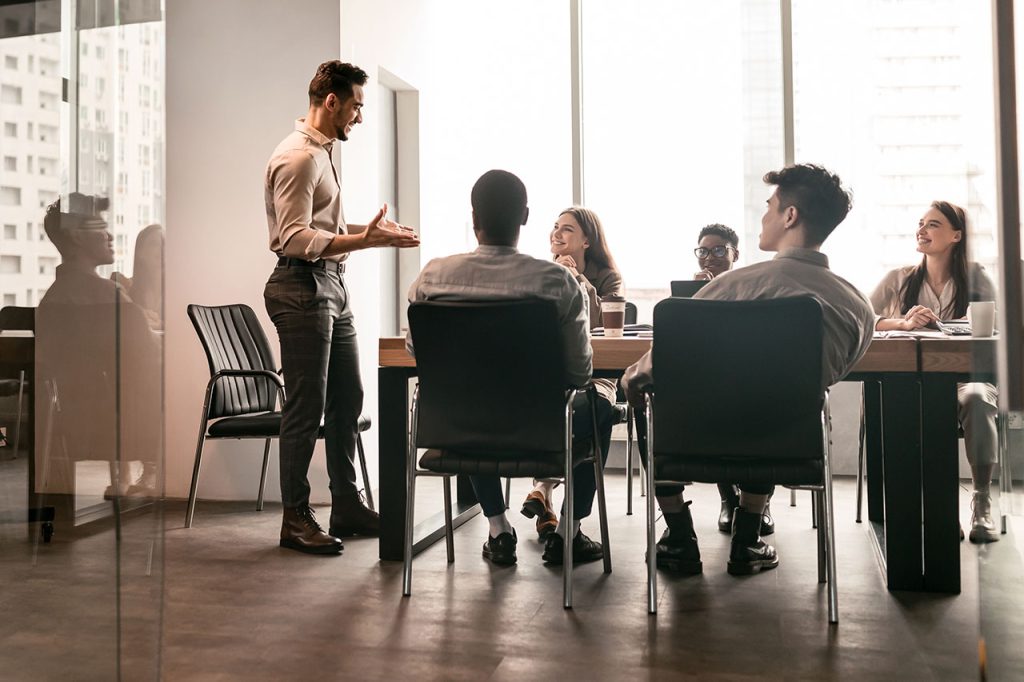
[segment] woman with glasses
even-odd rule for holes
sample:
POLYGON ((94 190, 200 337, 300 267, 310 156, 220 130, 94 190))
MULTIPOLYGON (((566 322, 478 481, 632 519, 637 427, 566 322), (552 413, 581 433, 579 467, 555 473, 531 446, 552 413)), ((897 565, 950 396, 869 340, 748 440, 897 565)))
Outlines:
MULTIPOLYGON (((582 207, 571 207, 560 213, 549 236, 550 248, 554 261, 569 270, 587 294, 591 328, 601 326, 601 297, 623 295, 623 284, 621 275, 609 250, 601 222, 593 211, 582 207)), ((536 528, 540 539, 545 539, 555 530, 558 520, 551 504, 551 496, 555 482, 551 480, 535 480, 533 489, 524 500, 521 513, 529 518, 537 517, 536 528)), ((593 379, 599 398, 615 405, 616 389, 614 380, 593 379)), ((610 440, 610 429, 603 435, 603 451, 607 457, 610 440)))
POLYGON ((735 231, 723 224, 711 224, 703 227, 699 234, 697 247, 694 252, 701 270, 694 275, 694 279, 709 281, 726 271, 731 270, 739 256, 738 245, 738 237, 735 231))
MULTIPOLYGON (((967 238, 968 234, 967 216, 963 208, 944 201, 934 201, 920 220, 916 234, 917 251, 924 255, 919 264, 895 269, 884 277, 870 298, 876 313, 882 317, 875 323, 878 331, 897 330, 906 331, 935 326, 937 321, 965 318, 970 300, 995 301, 995 287, 981 266, 968 260, 967 238)), ((958 384, 959 419, 964 431, 967 457, 970 463, 974 487, 970 541, 978 543, 999 541, 999 535, 993 520, 990 492, 992 475, 997 459, 997 392, 992 384, 976 382, 958 384)))

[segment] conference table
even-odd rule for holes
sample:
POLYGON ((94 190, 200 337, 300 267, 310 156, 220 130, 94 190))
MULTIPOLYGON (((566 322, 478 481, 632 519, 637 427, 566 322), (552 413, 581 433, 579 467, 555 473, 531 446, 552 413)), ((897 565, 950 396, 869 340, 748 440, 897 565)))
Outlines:
MULTIPOLYGON (((957 382, 994 379, 996 343, 994 339, 952 338, 926 333, 909 336, 877 336, 862 359, 844 380, 864 382, 868 526, 890 590, 956 593, 960 592, 957 382)), ((402 560, 405 516, 407 415, 410 395, 410 379, 416 375, 415 359, 406 352, 404 337, 387 337, 379 339, 378 400, 381 535, 378 554, 382 560, 402 560)), ((610 338, 593 337, 594 376, 617 377, 651 348, 652 338, 610 338)), ((452 512, 456 528, 480 512, 470 485, 460 477, 452 512)), ((439 512, 420 522, 414 531, 414 552, 419 552, 444 536, 443 513, 439 512)))

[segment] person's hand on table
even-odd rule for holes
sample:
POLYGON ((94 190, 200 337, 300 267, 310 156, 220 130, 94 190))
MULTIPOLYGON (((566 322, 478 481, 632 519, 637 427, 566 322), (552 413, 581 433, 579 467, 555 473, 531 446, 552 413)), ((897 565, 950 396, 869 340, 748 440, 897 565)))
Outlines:
POLYGON ((924 328, 937 322, 939 318, 931 309, 921 305, 916 305, 907 311, 900 325, 901 329, 905 331, 911 331, 917 329, 924 328))

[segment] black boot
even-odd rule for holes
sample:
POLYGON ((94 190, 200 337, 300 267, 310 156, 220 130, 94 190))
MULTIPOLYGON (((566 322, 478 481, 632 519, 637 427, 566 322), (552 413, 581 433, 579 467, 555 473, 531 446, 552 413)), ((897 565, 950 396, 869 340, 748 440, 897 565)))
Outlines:
POLYGON ((331 535, 339 538, 357 535, 375 537, 379 535, 379 515, 365 506, 365 501, 361 490, 349 494, 332 496, 332 505, 329 528, 331 535))
POLYGON ((735 485, 718 484, 721 500, 721 509, 718 521, 718 527, 721 532, 731 533, 734 511, 739 505, 738 491, 735 485))
POLYGON ((769 493, 768 499, 762 517, 760 532, 762 536, 772 535, 775 531, 775 523, 770 511, 770 502, 775 489, 773 488, 771 493, 769 493))
POLYGON ((689 507, 692 502, 685 502, 682 512, 663 514, 668 526, 656 546, 656 562, 660 568, 686 575, 696 575, 702 573, 702 565, 699 548, 693 525, 692 515, 689 507))
POLYGON ((284 507, 282 526, 280 536, 280 546, 311 554, 340 554, 344 548, 341 540, 324 532, 317 522, 312 509, 307 506, 293 508, 284 507))
POLYGON ((759 533, 762 520, 762 514, 748 512, 741 507, 735 511, 730 554, 728 565, 728 573, 732 575, 747 575, 763 570, 775 568, 779 562, 775 548, 761 540, 759 533))

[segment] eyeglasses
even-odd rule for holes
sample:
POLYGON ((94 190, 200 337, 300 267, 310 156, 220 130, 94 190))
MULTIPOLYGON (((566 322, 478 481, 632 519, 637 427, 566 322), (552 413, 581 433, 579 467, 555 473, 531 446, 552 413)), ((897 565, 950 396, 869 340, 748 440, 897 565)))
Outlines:
POLYGON ((702 247, 698 247, 694 249, 694 254, 698 259, 702 259, 711 255, 717 258, 724 258, 730 251, 735 249, 731 246, 725 245, 717 245, 710 248, 702 247))

